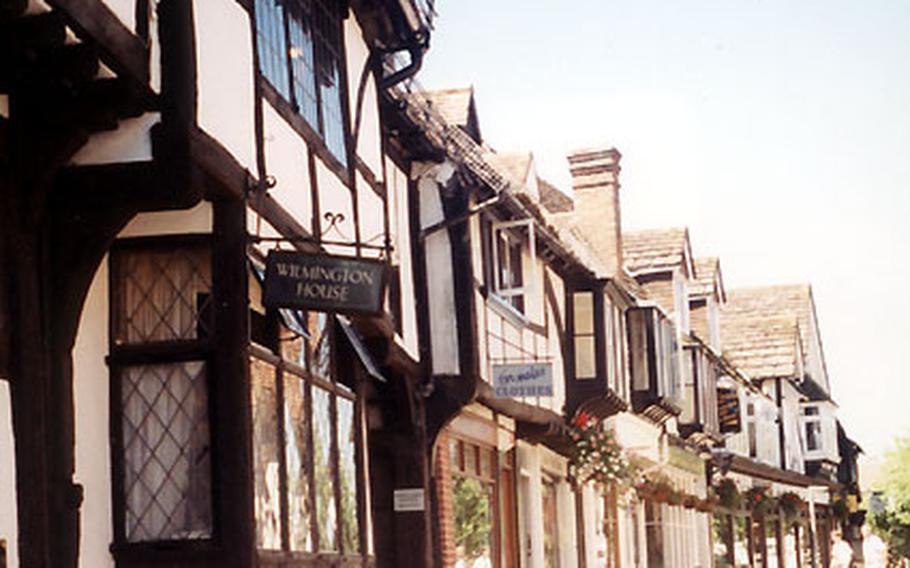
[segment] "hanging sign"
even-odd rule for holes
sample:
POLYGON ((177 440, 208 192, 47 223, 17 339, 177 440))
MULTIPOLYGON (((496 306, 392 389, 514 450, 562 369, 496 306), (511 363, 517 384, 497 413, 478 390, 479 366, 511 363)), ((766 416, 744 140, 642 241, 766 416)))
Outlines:
POLYGON ((270 307, 307 309, 348 314, 375 315, 381 313, 386 274, 386 265, 383 261, 290 251, 272 251, 267 255, 264 287, 263 304, 270 307))
POLYGON ((741 412, 739 398, 738 394, 735 388, 718 388, 717 393, 718 415, 721 434, 741 432, 741 412))
POLYGON ((496 397, 503 398, 508 398, 528 396, 534 396, 549 397, 553 396, 552 363, 531 362, 518 364, 494 364, 492 368, 493 389, 496 397))

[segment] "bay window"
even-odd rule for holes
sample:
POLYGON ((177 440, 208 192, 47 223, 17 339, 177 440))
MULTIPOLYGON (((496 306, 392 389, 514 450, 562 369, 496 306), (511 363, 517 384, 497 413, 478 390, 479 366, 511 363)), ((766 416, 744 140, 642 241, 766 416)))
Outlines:
POLYGON ((253 415, 255 510, 257 545, 260 550, 283 551, 294 557, 306 558, 313 554, 361 557, 363 553, 361 496, 361 450, 364 434, 363 420, 350 377, 341 377, 343 371, 334 354, 335 319, 327 313, 295 313, 297 317, 278 317, 278 348, 254 345, 250 362, 251 400, 253 415))
POLYGON ((593 379, 597 376, 596 367, 596 352, 594 306, 594 293, 588 291, 576 292, 572 295, 573 303, 573 318, 575 374, 575 379, 593 379))

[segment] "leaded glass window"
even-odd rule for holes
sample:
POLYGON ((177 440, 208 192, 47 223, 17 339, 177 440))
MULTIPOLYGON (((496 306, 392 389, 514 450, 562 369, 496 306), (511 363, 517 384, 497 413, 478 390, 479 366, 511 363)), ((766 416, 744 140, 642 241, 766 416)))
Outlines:
POLYGON ((258 549, 317 555, 328 553, 351 557, 363 555, 364 516, 362 510, 361 444, 365 433, 363 421, 354 391, 337 381, 338 373, 350 365, 339 365, 335 360, 335 319, 330 314, 284 310, 275 319, 278 323, 277 342, 269 345, 255 344, 252 348, 251 371, 251 400, 253 407, 258 549))
POLYGON ((346 147, 346 133, 343 102, 342 74, 342 3, 331 0, 255 0, 258 55, 261 74, 322 139, 331 153, 343 166, 347 166, 346 147))
POLYGON ((119 406, 112 415, 114 470, 118 498, 116 538, 129 543, 210 539, 213 535, 211 475, 211 443, 209 385, 206 362, 208 338, 212 333, 210 313, 211 268, 209 246, 201 241, 119 241, 110 255, 112 401, 119 406))

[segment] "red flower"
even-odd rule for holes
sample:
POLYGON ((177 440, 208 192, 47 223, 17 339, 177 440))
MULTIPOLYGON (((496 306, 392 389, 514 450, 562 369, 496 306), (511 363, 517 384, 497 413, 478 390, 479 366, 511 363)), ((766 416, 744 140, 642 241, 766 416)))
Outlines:
POLYGON ((582 411, 577 414, 574 421, 574 425, 580 429, 584 429, 587 427, 590 417, 586 412, 582 411))

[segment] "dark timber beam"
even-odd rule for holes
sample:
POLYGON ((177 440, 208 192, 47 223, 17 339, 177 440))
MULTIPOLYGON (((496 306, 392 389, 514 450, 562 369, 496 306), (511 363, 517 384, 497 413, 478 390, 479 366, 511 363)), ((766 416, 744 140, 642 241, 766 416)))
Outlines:
POLYGON ((118 76, 128 78, 135 84, 149 86, 149 47, 137 34, 127 28, 104 2, 97 0, 48 0, 48 3, 64 12, 69 25, 75 29, 78 36, 95 44, 102 55, 102 59, 118 76))

